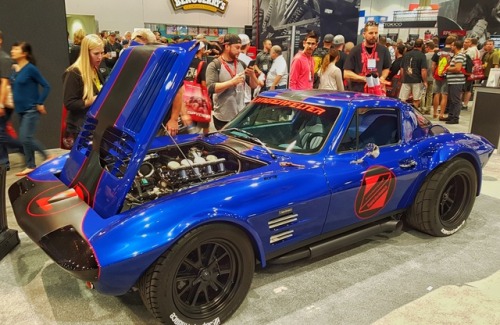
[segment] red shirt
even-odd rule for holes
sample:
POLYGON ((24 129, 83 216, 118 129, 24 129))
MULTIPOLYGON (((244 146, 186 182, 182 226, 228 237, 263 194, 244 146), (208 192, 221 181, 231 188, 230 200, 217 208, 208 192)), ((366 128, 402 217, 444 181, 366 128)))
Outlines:
POLYGON ((290 77, 289 88, 295 90, 304 90, 313 89, 314 73, 314 62, 312 56, 308 56, 303 53, 303 51, 296 54, 291 64, 290 73, 290 77))

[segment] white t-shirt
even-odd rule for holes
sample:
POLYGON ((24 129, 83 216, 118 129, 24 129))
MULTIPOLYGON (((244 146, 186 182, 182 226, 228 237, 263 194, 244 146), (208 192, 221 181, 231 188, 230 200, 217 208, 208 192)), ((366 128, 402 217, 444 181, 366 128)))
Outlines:
POLYGON ((285 86, 287 85, 288 73, 288 69, 286 61, 282 55, 279 55, 273 62, 268 72, 266 82, 266 88, 270 88, 277 76, 280 74, 281 78, 279 82, 276 86, 285 86))
POLYGON ((320 80, 320 84, 318 88, 320 89, 339 90, 343 92, 344 88, 341 69, 336 66, 334 62, 331 62, 328 66, 324 73, 321 73, 320 80))

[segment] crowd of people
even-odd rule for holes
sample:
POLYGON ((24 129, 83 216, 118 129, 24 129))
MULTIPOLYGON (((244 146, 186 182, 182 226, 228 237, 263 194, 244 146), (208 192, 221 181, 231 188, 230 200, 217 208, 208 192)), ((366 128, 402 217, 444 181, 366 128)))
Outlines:
MULTIPOLYGON (((346 90, 397 97, 404 101, 409 101, 424 114, 432 112, 433 117, 449 124, 458 124, 461 110, 466 108, 471 97, 472 84, 481 80, 470 78, 470 62, 480 66, 483 72, 482 79, 487 79, 490 69, 499 67, 500 56, 492 40, 487 40, 481 50, 477 48, 478 40, 473 38, 460 39, 452 35, 447 37, 443 48, 439 48, 439 38, 426 41, 420 39, 405 43, 400 39, 396 42, 379 35, 378 23, 369 21, 363 29, 363 41, 357 45, 345 41, 343 35, 325 34, 320 45, 320 35, 313 31, 306 34, 302 42, 302 48, 292 59, 289 68, 281 48, 269 39, 262 41, 262 49, 254 60, 247 54, 251 39, 245 34, 226 34, 211 42, 203 33, 194 38, 199 44, 185 80, 194 81, 207 89, 213 111, 209 122, 197 122, 197 127, 205 133, 209 132, 210 121, 218 131, 238 114, 259 92, 287 88, 295 90, 324 89, 342 91, 346 90), (447 64, 442 64, 443 57, 447 57, 447 64)), ((51 88, 36 65, 30 43, 18 42, 13 45, 9 54, 2 50, 3 36, 0 31, 0 164, 9 169, 9 151, 24 154, 27 168, 15 175, 25 176, 35 168, 35 152, 39 152, 45 160, 50 158, 44 147, 35 137, 36 130, 40 116, 46 113, 44 103, 51 88), (9 134, 10 119, 14 111, 19 119, 18 140, 9 134)), ((192 41, 192 37, 167 39, 158 32, 144 28, 124 33, 123 37, 114 32, 86 35, 83 30, 76 31, 70 43, 69 58, 70 65, 63 74, 63 103, 67 111, 65 136, 70 146, 78 134, 88 111, 124 49, 131 45, 176 43, 192 41)), ((193 120, 187 112, 182 86, 173 102, 172 110, 165 122, 165 129, 171 136, 178 134, 181 124, 193 126, 193 120)))

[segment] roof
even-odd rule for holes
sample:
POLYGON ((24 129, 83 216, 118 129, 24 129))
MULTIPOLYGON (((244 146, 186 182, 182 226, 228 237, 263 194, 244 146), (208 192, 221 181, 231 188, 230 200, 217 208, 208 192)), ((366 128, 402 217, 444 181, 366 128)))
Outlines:
POLYGON ((397 99, 356 92, 345 91, 317 90, 294 90, 286 89, 288 90, 269 91, 259 95, 271 98, 277 98, 303 102, 307 102, 313 104, 331 106, 343 106, 350 102, 372 101, 387 102, 393 102, 398 101, 397 99))

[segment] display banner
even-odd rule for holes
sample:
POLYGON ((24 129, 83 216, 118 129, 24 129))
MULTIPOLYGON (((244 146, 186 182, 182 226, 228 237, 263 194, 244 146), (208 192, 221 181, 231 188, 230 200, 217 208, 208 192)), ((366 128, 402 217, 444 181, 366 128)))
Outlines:
POLYGON ((384 28, 434 28, 436 24, 436 21, 389 21, 382 23, 384 24, 384 28))
POLYGON ((500 0, 482 0, 478 1, 462 0, 451 0, 440 3, 440 8, 438 14, 438 29, 440 37, 445 37, 447 32, 452 31, 464 31, 466 37, 474 38, 478 39, 478 43, 479 47, 483 46, 486 41, 492 36, 500 34, 500 0))
POLYGON ((226 0, 171 0, 172 5, 175 11, 182 10, 186 11, 191 10, 201 10, 205 11, 225 13, 228 3, 226 0))

